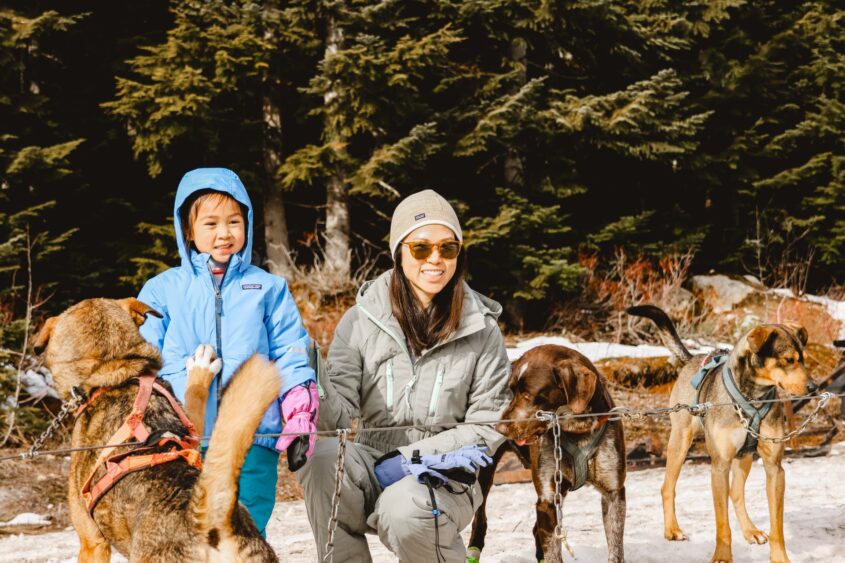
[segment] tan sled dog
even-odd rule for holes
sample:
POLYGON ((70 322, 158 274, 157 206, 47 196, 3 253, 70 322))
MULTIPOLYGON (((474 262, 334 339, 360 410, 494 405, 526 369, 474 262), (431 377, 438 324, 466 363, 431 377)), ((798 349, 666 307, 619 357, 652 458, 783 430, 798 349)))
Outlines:
MULTIPOLYGON (((278 561, 272 549, 260 535, 246 510, 237 501, 239 471, 262 415, 278 395, 281 383, 275 366, 257 356, 244 363, 225 390, 217 423, 201 471, 196 450, 182 447, 192 442, 189 421, 168 397, 169 384, 155 376, 162 363, 158 351, 141 337, 138 329, 147 314, 158 315, 146 305, 132 298, 122 300, 90 299, 73 306, 59 316, 48 319, 36 342, 36 348, 46 348, 46 361, 61 395, 67 400, 75 389, 89 398, 77 414, 72 433, 72 448, 133 441, 139 431, 150 435, 142 446, 117 445, 104 462, 99 449, 72 453, 69 480, 69 511, 81 545, 79 561, 109 562, 112 547, 133 561, 156 562, 247 561, 278 561), (92 493, 81 493, 92 482, 110 484, 92 504, 92 493), (108 473, 120 465, 130 468, 112 483, 108 473), (139 456, 158 462, 137 468, 139 456), (128 439, 118 430, 128 426, 134 428, 128 439), (144 386, 152 387, 145 401, 140 400, 144 386), (147 403, 139 419, 138 402, 147 403)), ((193 376, 209 376, 206 369, 192 369, 193 376)), ((203 413, 204 404, 188 408, 195 413, 203 413)))
MULTIPOLYGON (((785 479, 782 464, 784 443, 756 439, 750 436, 734 408, 722 407, 708 410, 702 418, 684 410, 671 414, 671 430, 667 451, 666 473, 662 489, 665 537, 669 540, 686 540, 688 536, 680 529, 675 512, 675 489, 680 470, 695 435, 703 429, 707 448, 711 461, 711 484, 716 521, 716 547, 711 562, 732 562, 730 529, 728 515, 728 499, 730 495, 745 539, 752 544, 770 543, 770 560, 774 563, 789 563, 783 536, 783 518, 785 479), (744 487, 752 462, 752 452, 755 448, 764 462, 771 529, 768 537, 752 523, 745 506, 744 487)), ((803 362, 803 348, 807 342, 807 331, 802 327, 779 325, 764 325, 751 330, 739 340, 723 364, 701 372, 699 390, 692 385, 708 356, 693 357, 680 340, 672 322, 660 308, 647 305, 628 309, 629 313, 648 318, 655 322, 664 345, 684 363, 671 393, 670 404, 729 403, 740 404, 728 389, 736 388, 747 399, 746 408, 758 408, 762 414, 767 405, 772 405, 760 423, 758 434, 771 438, 782 438, 785 433, 785 419, 781 403, 762 403, 756 407, 750 402, 775 395, 775 389, 794 395, 806 394, 809 380, 803 362)))

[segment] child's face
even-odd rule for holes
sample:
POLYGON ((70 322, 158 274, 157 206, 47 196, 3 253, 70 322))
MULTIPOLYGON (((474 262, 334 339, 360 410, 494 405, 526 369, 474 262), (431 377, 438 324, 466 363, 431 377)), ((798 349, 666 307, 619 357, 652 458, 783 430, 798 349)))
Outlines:
POLYGON ((195 221, 191 226, 194 244, 201 253, 209 253, 215 261, 225 263, 229 261, 230 257, 243 249, 245 241, 245 222, 239 205, 232 199, 227 197, 222 199, 216 198, 211 198, 200 203, 195 221))

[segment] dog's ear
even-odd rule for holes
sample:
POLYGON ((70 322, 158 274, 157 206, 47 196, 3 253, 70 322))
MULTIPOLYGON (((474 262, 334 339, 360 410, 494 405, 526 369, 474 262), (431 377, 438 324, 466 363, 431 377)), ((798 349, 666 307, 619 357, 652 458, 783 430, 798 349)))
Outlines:
POLYGON ((59 317, 51 317, 47 319, 39 332, 33 344, 33 348, 36 353, 39 354, 43 353, 48 343, 54 327, 59 317))
POLYGON ((518 377, 519 367, 521 364, 521 358, 515 360, 511 362, 511 370, 508 383, 509 388, 513 389, 516 384, 518 377))
POLYGON ((124 298, 126 299, 117 300, 118 305, 129 313, 138 328, 145 322, 147 313, 158 318, 162 318, 161 314, 148 305, 134 298, 124 298))
POLYGON ((756 328, 749 332, 746 338, 749 348, 753 353, 758 354, 770 339, 774 337, 776 330, 770 326, 762 326, 756 328))
POLYGON ((801 344, 802 348, 807 346, 808 341, 808 332, 806 328, 801 325, 797 323, 788 322, 783 324, 794 334, 801 344))
POLYGON ((569 408, 573 413, 578 414, 585 412, 595 392, 597 381, 597 376, 593 371, 582 365, 568 361, 554 367, 553 372, 555 381, 567 398, 569 408))

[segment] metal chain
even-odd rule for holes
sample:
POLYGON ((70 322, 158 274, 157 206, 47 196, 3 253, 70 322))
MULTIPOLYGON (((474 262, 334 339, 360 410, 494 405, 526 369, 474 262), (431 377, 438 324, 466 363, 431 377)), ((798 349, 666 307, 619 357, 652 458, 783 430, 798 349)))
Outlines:
POLYGON ((787 441, 804 431, 807 426, 815 417, 820 410, 825 407, 827 403, 835 394, 828 392, 823 392, 818 395, 819 400, 814 410, 798 427, 781 437, 776 438, 765 436, 753 430, 750 426, 749 421, 745 414, 739 406, 735 405, 734 409, 740 417, 741 424, 749 434, 760 440, 772 443, 782 443, 787 441))
MULTIPOLYGON (((671 407, 650 409, 638 411, 625 407, 616 407, 609 412, 602 412, 577 414, 569 413, 558 418, 580 419, 607 416, 610 421, 624 420, 629 421, 637 421, 649 417, 656 418, 684 410, 688 411, 695 416, 700 416, 710 410, 724 407, 735 408, 735 403, 716 403, 704 402, 694 405, 679 403, 671 407)), ((466 425, 494 425, 533 421, 537 417, 525 418, 467 421, 442 422, 426 425, 406 425, 386 427, 372 427, 356 430, 361 434, 413 429, 424 430, 439 430, 466 425)), ((29 451, 8 456, 0 456, 0 461, 12 459, 30 459, 38 455, 51 454, 61 454, 110 447, 108 444, 95 445, 77 448, 37 451, 53 430, 52 426, 34 445, 29 451)), ((751 402, 764 403, 780 403, 803 399, 812 400, 828 397, 845 397, 845 393, 826 393, 787 398, 780 398, 751 402)), ((339 434, 339 430, 291 433, 290 436, 334 436, 339 434)), ((77 404, 74 397, 63 410, 53 424, 56 428, 66 416, 65 411, 72 411, 77 404)), ((278 438, 281 433, 257 433, 254 437, 267 437, 278 438)), ((800 432, 806 427, 806 423, 789 435, 789 437, 800 432)), ((821 408, 821 404, 811 416, 815 415, 821 408)), ((204 441, 211 436, 203 436, 204 441)), ((125 445, 136 445, 131 442, 125 445)))
POLYGON ((560 418, 551 412, 545 411, 538 411, 535 416, 541 420, 545 421, 551 425, 554 445, 555 470, 554 477, 554 501, 556 516, 556 524, 554 532, 555 537, 566 549, 569 553, 571 557, 575 558, 574 553, 568 541, 567 532, 563 525, 562 507, 563 499, 561 492, 563 479, 562 464, 562 449, 560 443, 560 418))
POLYGON ((81 405, 85 398, 84 394, 73 387, 71 393, 71 397, 68 401, 64 402, 58 414, 51 423, 34 442, 27 452, 22 452, 20 455, 21 459, 31 459, 35 457, 40 449, 46 441, 71 413, 75 411, 81 405))
POLYGON ((333 494, 330 518, 328 524, 328 539, 325 547, 326 551, 323 557, 323 561, 327 560, 331 563, 333 563, 334 536, 337 525, 337 516, 341 492, 342 483, 345 470, 345 453, 348 434, 351 429, 337 429, 338 441, 338 451, 336 463, 335 486, 335 490, 333 494))

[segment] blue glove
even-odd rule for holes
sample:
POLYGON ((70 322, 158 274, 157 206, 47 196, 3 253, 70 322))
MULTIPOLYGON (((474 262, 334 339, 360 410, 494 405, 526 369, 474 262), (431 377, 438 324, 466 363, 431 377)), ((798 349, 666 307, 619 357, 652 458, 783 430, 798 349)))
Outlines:
POLYGON ((456 475, 455 471, 468 472, 473 478, 478 467, 485 467, 493 461, 486 453, 487 449, 485 445, 478 444, 465 446, 458 450, 441 454, 431 454, 408 460, 397 451, 391 452, 377 461, 374 470, 376 476, 383 489, 408 475, 414 475, 420 483, 424 483, 424 476, 427 475, 445 484, 450 481, 449 473, 454 480, 456 475))

